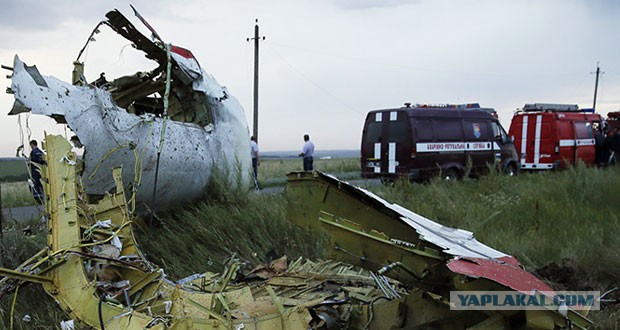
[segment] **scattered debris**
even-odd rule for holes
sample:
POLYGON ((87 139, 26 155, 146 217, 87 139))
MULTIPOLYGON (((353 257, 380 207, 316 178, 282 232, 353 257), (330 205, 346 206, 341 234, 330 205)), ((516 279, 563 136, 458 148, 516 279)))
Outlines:
POLYGON ((412 289, 406 299, 407 313, 406 327, 418 328, 462 329, 471 327, 489 329, 511 328, 552 329, 573 326, 580 329, 586 328, 590 323, 582 314, 572 310, 561 311, 550 309, 534 315, 525 311, 470 311, 463 313, 450 309, 450 291, 515 291, 527 294, 535 292, 553 292, 552 288, 525 270, 515 258, 487 246, 477 241, 471 232, 443 226, 395 204, 390 203, 370 192, 341 181, 334 177, 320 172, 295 172, 288 175, 289 183, 285 192, 288 207, 287 219, 309 230, 318 230, 329 236, 327 242, 328 258, 357 266, 400 281, 412 289), (516 320, 525 325, 521 327, 513 325, 516 320))
POLYGON ((0 287, 5 293, 15 288, 15 282, 28 281, 42 283, 43 287, 74 320, 78 328, 85 327, 105 329, 183 328, 208 329, 222 328, 291 329, 320 329, 361 328, 384 329, 402 326, 404 321, 403 307, 407 297, 407 288, 395 280, 384 278, 378 283, 375 275, 365 270, 335 261, 315 262, 299 259, 290 263, 283 257, 257 269, 265 270, 268 275, 242 274, 240 263, 232 257, 223 274, 206 273, 194 275, 177 282, 167 279, 164 272, 144 258, 135 241, 132 229, 134 217, 128 210, 120 167, 113 170, 113 180, 116 184, 115 192, 107 194, 95 203, 90 203, 84 196, 77 174, 77 167, 68 161, 51 161, 55 159, 76 159, 69 142, 59 136, 46 136, 48 164, 43 170, 48 214, 48 247, 22 264, 14 271, 0 269, 0 274, 11 277, 0 280, 0 287))

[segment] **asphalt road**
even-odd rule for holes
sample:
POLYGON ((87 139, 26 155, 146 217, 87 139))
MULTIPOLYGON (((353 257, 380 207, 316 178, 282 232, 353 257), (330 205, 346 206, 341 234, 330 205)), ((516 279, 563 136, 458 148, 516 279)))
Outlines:
POLYGON ((2 208, 2 225, 6 226, 15 222, 22 223, 27 223, 36 220, 40 219, 43 211, 43 206, 22 206, 24 207, 6 208, 2 208))

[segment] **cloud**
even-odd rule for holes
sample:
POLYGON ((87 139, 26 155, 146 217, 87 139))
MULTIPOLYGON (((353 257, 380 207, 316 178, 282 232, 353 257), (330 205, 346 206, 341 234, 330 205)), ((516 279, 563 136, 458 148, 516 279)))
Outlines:
POLYGON ((334 3, 338 6, 344 9, 361 10, 377 8, 384 8, 404 6, 412 5, 420 3, 421 0, 380 0, 382 1, 374 0, 334 0, 334 3))
POLYGON ((9 1, 3 2, 0 14, 0 21, 3 29, 8 29, 20 31, 39 30, 50 28, 56 25, 59 21, 63 19, 63 15, 58 15, 63 6, 62 2, 57 3, 52 1, 40 2, 32 0, 18 1, 9 1))
MULTIPOLYGON (((84 1, 78 2, 70 0, 39 1, 37 0, 6 0, 2 2, 2 10, 0 10, 0 28, 15 31, 22 33, 30 31, 58 29, 65 23, 69 21, 78 22, 95 25, 99 21, 105 19, 105 13, 115 8, 120 10, 127 15, 133 14, 127 2, 118 0, 110 1, 84 1)), ((146 13, 152 14, 165 12, 165 8, 162 10, 164 2, 159 0, 154 1, 140 0, 136 0, 131 2, 143 15, 146 13)))

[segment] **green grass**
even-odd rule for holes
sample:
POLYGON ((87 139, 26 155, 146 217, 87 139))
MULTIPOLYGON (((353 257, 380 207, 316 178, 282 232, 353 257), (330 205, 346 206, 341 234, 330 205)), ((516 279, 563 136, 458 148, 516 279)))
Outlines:
MULTIPOLYGON (((400 181, 391 186, 376 186, 369 188, 389 201, 399 204, 442 224, 473 231, 479 241, 504 252, 514 255, 531 271, 537 271, 559 289, 591 289, 604 291, 620 284, 620 168, 598 169, 578 166, 567 171, 538 174, 524 174, 514 177, 492 174, 479 179, 456 182, 433 180, 428 184, 416 184, 400 181), (557 275, 566 275, 568 281, 560 281, 557 275)), ((190 206, 160 214, 162 222, 147 231, 138 231, 138 239, 148 258, 160 266, 174 279, 205 271, 221 271, 225 259, 231 256, 253 263, 266 261, 268 253, 287 254, 291 259, 300 256, 315 258, 324 255, 321 247, 322 238, 313 233, 305 232, 287 222, 285 218, 286 202, 281 195, 259 194, 243 192, 224 193, 224 187, 213 187, 220 194, 207 196, 205 200, 190 206)), ((34 245, 43 246, 43 238, 36 241, 16 233, 8 244, 2 245, 4 267, 10 268, 36 251, 34 245)), ((264 160, 261 164, 265 180, 301 168, 301 160, 264 160)), ((589 315, 596 323, 596 329, 617 329, 620 322, 620 308, 616 306, 589 315)), ((36 315, 38 324, 22 325, 22 328, 41 326, 52 328, 57 325, 63 314, 48 301, 49 317, 36 315)), ((356 160, 349 161, 331 160, 330 164, 336 164, 331 171, 336 174, 339 168, 345 173, 354 171, 358 165, 356 160)), ((24 291, 24 300, 18 300, 22 313, 33 313, 28 299, 37 299, 24 291)), ((9 302, 6 297, 1 304, 0 318, 5 327, 9 302)), ((317 169, 328 169, 327 164, 316 163, 317 169)))
POLYGON ((35 203, 27 184, 28 174, 26 162, 24 159, 9 158, 7 159, 0 159, 0 207, 7 208, 34 205, 35 203))
POLYGON ((0 200, 2 208, 9 208, 33 205, 36 203, 26 181, 22 181, 20 182, 8 182, 0 183, 0 200))
POLYGON ((281 195, 259 194, 250 193, 230 196, 224 200, 213 200, 200 202, 188 209, 172 210, 159 216, 164 222, 148 230, 139 232, 139 240, 145 243, 142 246, 148 258, 166 269, 167 273, 178 278, 198 272, 212 271, 217 272, 222 271, 225 260, 234 255, 240 259, 254 265, 265 262, 269 253, 280 256, 285 254, 290 258, 297 258, 303 256, 315 259, 323 257, 322 241, 317 235, 309 234, 285 220, 286 203, 281 195))
POLYGON ((0 159, 0 182, 5 182, 24 181, 28 178, 28 174, 27 167, 25 159, 7 158, 9 159, 0 159))
MULTIPOLYGON (((45 293, 40 285, 30 283, 21 287, 18 291, 14 313, 14 329, 18 330, 35 329, 60 329, 60 321, 69 319, 65 312, 61 310, 51 297, 45 293), (31 321, 27 323, 22 321, 25 315, 31 316, 31 321)), ((34 235, 25 236, 22 232, 20 227, 6 229, 6 227, 0 242, 0 267, 14 269, 45 246, 46 237, 43 229, 34 227, 34 235)), ((9 329, 11 310, 14 294, 10 294, 3 297, 0 301, 0 329, 9 329)))
MULTIPOLYGON (((259 183, 262 187, 281 186, 286 184, 286 180, 285 175, 291 172, 303 170, 302 158, 293 159, 289 158, 275 159, 265 158, 260 160, 258 171, 258 179, 259 183)), ((340 177, 347 180, 356 178, 360 178, 360 162, 359 158, 336 158, 332 159, 314 159, 314 169, 331 174, 336 174, 340 177)))

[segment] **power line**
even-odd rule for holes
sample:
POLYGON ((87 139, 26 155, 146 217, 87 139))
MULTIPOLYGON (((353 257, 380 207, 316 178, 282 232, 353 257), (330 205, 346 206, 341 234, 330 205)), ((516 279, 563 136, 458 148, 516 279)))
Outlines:
MULTIPOLYGON (((316 54, 320 54, 332 58, 339 58, 345 60, 352 60, 356 61, 376 64, 396 68, 403 68, 449 75, 464 75, 469 76, 492 77, 532 77, 532 73, 505 73, 483 72, 479 70, 473 71, 464 71, 439 68, 431 68, 427 66, 423 67, 409 64, 379 61, 365 58, 345 56, 337 53, 333 53, 311 49, 303 47, 273 42, 271 42, 272 45, 284 48, 297 49, 295 50, 316 54)), ((571 72, 569 73, 552 73, 556 76, 571 76, 575 77, 584 75, 582 72, 571 72)), ((548 76, 549 72, 542 72, 543 75, 548 76)))
POLYGON ((338 103, 343 106, 347 109, 357 114, 361 114, 361 112, 357 110, 353 107, 349 105, 323 87, 319 84, 315 82, 299 70, 297 69, 279 53, 276 50, 269 46, 267 48, 280 58, 290 69, 301 77, 308 82, 331 98, 338 103))

